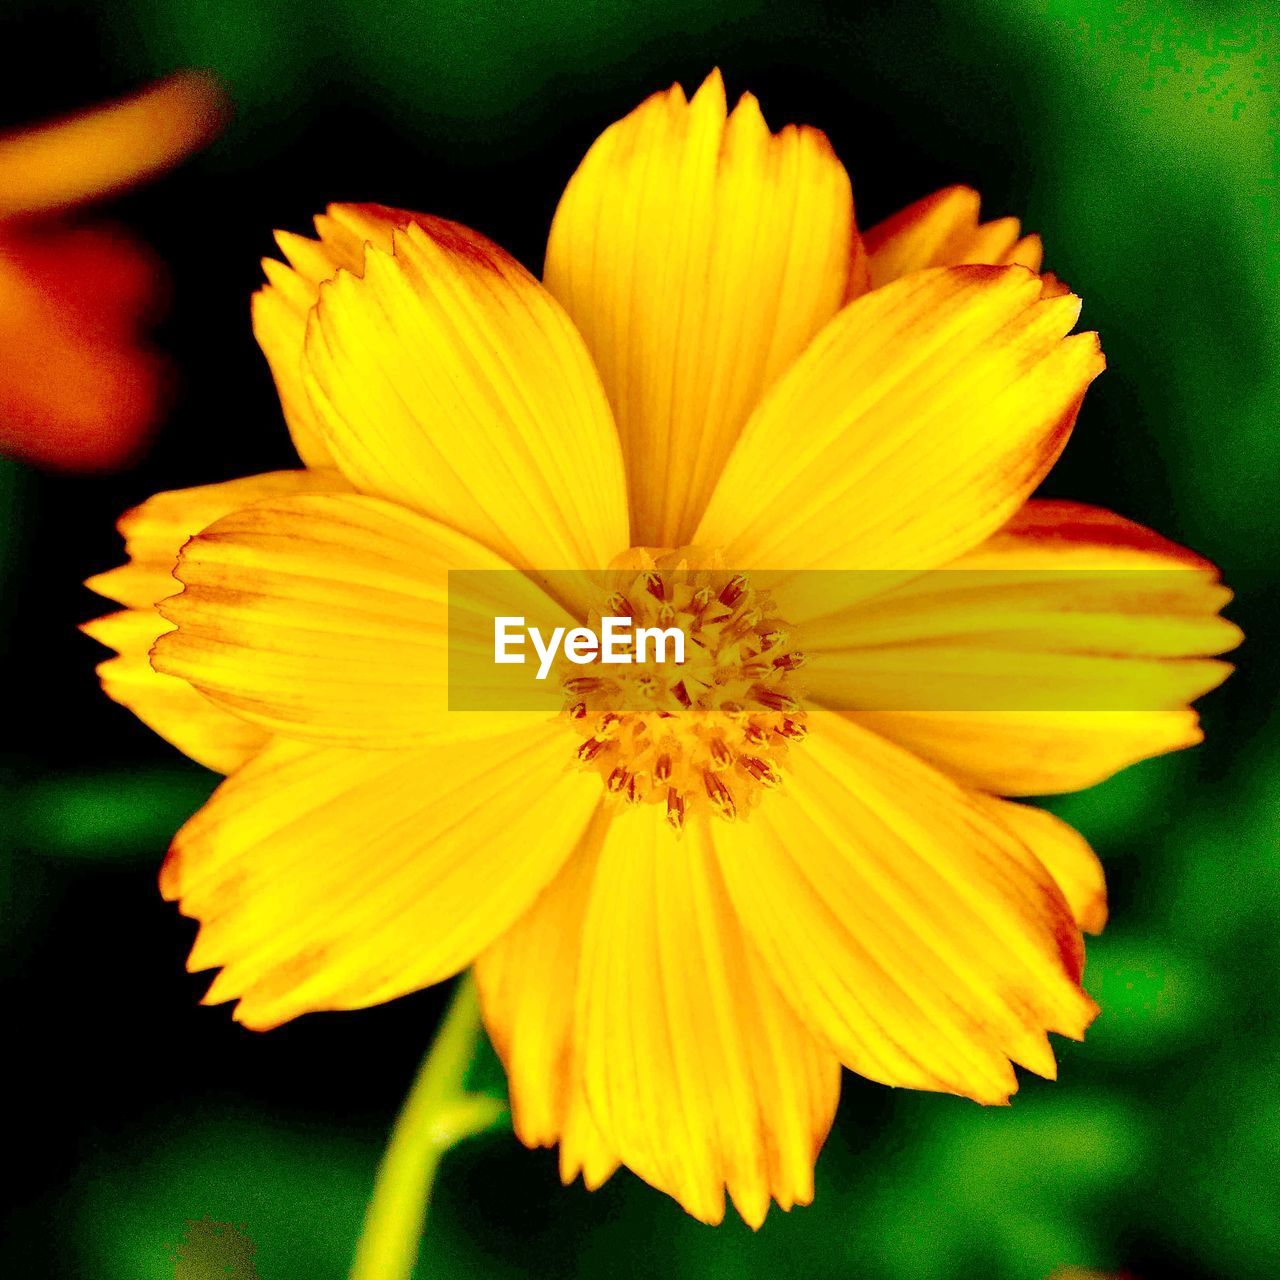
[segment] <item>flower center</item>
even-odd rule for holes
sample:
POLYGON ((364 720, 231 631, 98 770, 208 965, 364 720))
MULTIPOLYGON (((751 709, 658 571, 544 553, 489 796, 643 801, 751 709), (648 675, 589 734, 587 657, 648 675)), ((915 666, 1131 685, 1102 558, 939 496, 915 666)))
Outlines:
POLYGON ((626 803, 663 805, 668 823, 678 832, 700 807, 727 821, 748 815, 765 792, 780 786, 787 750, 806 736, 806 726, 795 675, 806 659, 791 646, 790 628, 778 617, 769 594, 753 589, 746 575, 719 567, 720 556, 691 549, 660 551, 637 548, 614 561, 600 607, 591 611, 590 626, 598 631, 603 617, 630 618, 634 635, 642 628, 680 629, 685 637, 683 662, 660 659, 657 645, 650 645, 643 662, 573 665, 562 659, 557 672, 565 697, 565 715, 579 735, 579 766, 599 772, 608 791, 626 803))

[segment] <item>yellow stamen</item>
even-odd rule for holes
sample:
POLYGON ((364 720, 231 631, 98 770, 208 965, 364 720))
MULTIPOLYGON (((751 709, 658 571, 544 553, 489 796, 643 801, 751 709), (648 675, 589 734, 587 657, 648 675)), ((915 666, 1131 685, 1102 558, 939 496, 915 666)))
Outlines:
POLYGON ((576 754, 579 765, 599 773, 607 793, 623 803, 664 805, 668 824, 678 834, 698 810, 728 821, 747 817, 765 794, 783 784, 786 751, 805 736, 804 717, 794 675, 804 664, 804 653, 789 648, 791 631, 776 614, 769 594, 754 588, 746 575, 715 568, 690 568, 690 552, 641 553, 638 569, 634 552, 623 574, 588 620, 594 629, 605 616, 632 618, 634 627, 679 627, 688 641, 682 663, 648 659, 642 663, 561 667, 567 717, 579 735, 576 754))

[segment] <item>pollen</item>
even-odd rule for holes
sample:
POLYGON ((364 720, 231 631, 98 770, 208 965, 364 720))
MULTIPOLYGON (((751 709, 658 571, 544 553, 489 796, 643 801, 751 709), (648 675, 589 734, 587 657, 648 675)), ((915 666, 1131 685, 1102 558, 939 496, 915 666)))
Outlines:
POLYGON ((679 628, 686 637, 684 662, 666 661, 651 653, 644 662, 559 666, 567 719, 577 736, 576 764, 600 775, 606 791, 620 803, 662 805, 668 824, 678 833, 699 810, 729 822, 747 817, 767 793, 783 785, 787 752, 807 734, 798 675, 806 661, 768 592, 754 589, 747 575, 719 567, 719 557, 694 551, 653 552, 637 548, 615 563, 598 606, 591 611, 590 624, 597 627, 603 617, 631 617, 634 627, 679 628))

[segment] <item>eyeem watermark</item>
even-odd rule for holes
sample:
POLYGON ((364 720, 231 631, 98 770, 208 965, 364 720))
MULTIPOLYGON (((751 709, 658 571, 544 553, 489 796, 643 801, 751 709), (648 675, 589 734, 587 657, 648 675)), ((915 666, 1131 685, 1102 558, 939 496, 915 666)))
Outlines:
POLYGON ((529 641, 538 659, 537 680, 546 680, 560 652, 573 664, 586 665, 597 662, 609 665, 626 665, 649 662, 684 664, 686 635, 681 628, 636 627, 630 616, 605 616, 601 620, 599 633, 585 626, 570 628, 554 626, 546 636, 537 625, 527 625, 525 616, 499 616, 494 619, 493 638, 494 663, 501 665, 522 665, 528 660, 524 641, 529 641))
POLYGON ((716 705, 744 715, 757 703, 786 715, 792 702, 842 712, 1173 712, 1213 687, 1229 669, 1213 655, 1230 650, 1240 638, 1232 623, 1211 615, 1231 598, 1207 567, 1097 569, 1072 566, 1066 568, 764 571, 676 566, 620 570, 450 570, 448 577, 448 709, 456 711, 535 711, 556 714, 581 704, 619 714, 635 711, 671 716, 716 705))

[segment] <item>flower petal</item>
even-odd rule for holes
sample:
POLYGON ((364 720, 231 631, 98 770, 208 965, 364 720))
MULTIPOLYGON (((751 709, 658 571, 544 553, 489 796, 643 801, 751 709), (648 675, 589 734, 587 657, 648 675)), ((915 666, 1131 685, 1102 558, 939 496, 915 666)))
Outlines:
POLYGON ((1237 626, 1217 614, 1232 596, 1210 563, 1143 527, 1107 511, 1071 502, 1031 501, 996 534, 948 567, 857 608, 806 624, 805 647, 823 653, 814 663, 816 697, 823 681, 856 679, 879 709, 856 713, 859 723, 897 741, 970 785, 1004 794, 1045 794, 1088 787, 1139 759, 1199 742, 1197 717, 1184 705, 1220 683, 1232 668, 1214 657, 1240 643, 1237 626), (920 708, 920 690, 947 647, 954 658, 953 685, 964 687, 969 706, 950 705, 939 686, 935 706, 920 708), (990 674, 999 672, 1006 687, 1015 672, 1028 678, 1022 695, 992 683, 989 706, 979 705, 990 674), (893 701, 905 675, 917 702, 893 701))
POLYGON ((1085 839, 1071 826, 1047 811, 1031 806, 990 798, 985 801, 991 809, 1036 856, 1053 877, 1065 897, 1077 924, 1082 930, 1094 934, 1100 933, 1106 924, 1108 910, 1104 870, 1096 854, 1085 839))
POLYGON ((128 608, 84 625, 82 630, 119 654, 96 668, 105 692, 168 741, 200 764, 220 772, 230 772, 267 742, 268 732, 207 699, 182 679, 153 670, 149 655, 158 638, 173 627, 155 608, 158 602, 182 589, 173 572, 181 547, 188 539, 227 513, 264 498, 305 492, 342 491, 349 487, 337 472, 287 471, 253 476, 219 484, 161 493, 123 515, 118 523, 129 558, 125 565, 90 578, 85 585, 128 608))
POLYGON ((727 898, 704 831, 695 828, 677 842, 655 805, 620 811, 608 830, 588 907, 575 1026, 590 1107, 607 1140, 627 1165, 706 1223, 721 1220, 726 1188, 747 1224, 759 1226, 773 1197, 783 1208, 812 1199, 814 1160, 834 1116, 839 1084, 836 1059, 807 1032, 788 1008, 745 939, 727 898))
POLYGON ((258 474, 225 482, 158 493, 120 517, 116 525, 125 542, 127 563, 87 579, 85 585, 96 593, 129 608, 149 610, 160 601, 181 591, 182 583, 173 575, 183 544, 222 517, 262 500, 311 493, 345 493, 351 487, 336 471, 290 470, 258 474))
POLYGON ((893 586, 872 600, 861 599, 860 575, 824 575, 829 615, 804 622, 804 649, 812 660, 807 683, 811 698, 836 709, 955 711, 1147 711, 1179 709, 1220 683, 1232 668, 1212 657, 1238 645, 1241 631, 1217 613, 1232 597, 1211 564, 1140 526, 1103 510, 1067 502, 1031 502, 999 533, 945 567, 893 586), (840 608, 840 587, 848 577, 853 605, 840 608))
POLYGON ((1051 1078, 1056 1070, 1046 1030, 1080 1038, 1097 1008, 1079 987, 1084 947, 1062 894, 1047 871, 981 801, 906 753, 829 713, 812 713, 810 736, 789 756, 786 789, 765 799, 747 823, 714 826, 715 846, 731 899, 780 987, 811 1028, 831 1043, 849 1068, 883 1083, 956 1093, 987 1103, 1005 1102, 1017 1086, 1010 1059, 1051 1078))
POLYGON ((460 971, 524 912, 579 842, 600 800, 596 779, 564 768, 570 741, 557 723, 540 729, 412 752, 321 749, 279 738, 222 785, 208 804, 179 833, 161 875, 162 892, 202 924, 188 967, 223 966, 205 1002, 240 999, 235 1018, 254 1029, 266 1029, 310 1010, 366 1007, 431 984, 460 971))
MULTIPOLYGON (((1116 570, 1153 570, 1186 569, 1217 573, 1214 565, 1203 557, 1144 526, 1108 510, 1073 501, 1036 499, 1027 502, 1011 520, 959 563, 964 567, 1009 568, 1032 571, 1059 571, 1065 569, 1116 570)), ((1217 607, 1230 600, 1230 592, 1225 592, 1217 607)))
POLYGON ((475 973, 487 1027, 508 1074, 515 1133, 529 1147, 560 1144, 561 1176, 567 1185, 581 1172, 588 1188, 595 1189, 613 1173, 619 1162, 593 1120, 587 1107, 577 1050, 571 1033, 585 916, 609 817, 601 808, 579 847, 526 914, 475 960, 475 973))
POLYGON ((726 563, 747 569, 926 569, 946 562, 976 544, 1010 518, 1053 463, 1065 442, 1085 389, 1104 365, 1095 334, 1066 336, 1078 317, 1079 301, 1070 296, 1042 300, 1040 279, 1025 269, 970 266, 916 273, 854 301, 828 325, 758 407, 731 456, 693 541, 725 548, 726 563))
POLYGON ((216 772, 229 773, 260 749, 270 737, 264 729, 228 712, 200 694, 184 680, 154 672, 148 656, 158 637, 171 626, 155 610, 130 609, 105 616, 83 625, 81 630, 120 655, 100 663, 96 669, 105 694, 134 713, 142 722, 196 762, 216 772))
POLYGON ((844 302, 852 278, 858 292, 865 286, 865 265, 855 225, 849 180, 822 132, 790 126, 771 136, 755 98, 747 94, 728 116, 723 81, 715 71, 689 102, 679 84, 653 96, 597 139, 570 182, 557 210, 546 253, 545 282, 579 327, 599 368, 616 417, 628 468, 634 545, 678 546, 687 543, 734 441, 762 394, 844 302))
POLYGON ((394 748, 505 731, 558 712, 563 694, 548 680, 546 710, 450 711, 450 655, 470 650, 492 653, 494 613, 521 613, 571 627, 575 622, 536 585, 461 532, 379 498, 342 494, 302 496, 259 502, 217 522, 185 545, 175 574, 186 589, 163 603, 160 612, 178 627, 160 638, 153 655, 155 670, 182 677, 218 703, 276 733, 333 744, 394 748), (463 588, 451 586, 450 570, 506 571, 470 576, 463 588), (502 600, 496 611, 486 583, 502 600))
POLYGON ((885 738, 890 739, 970 787, 1006 796, 1035 796, 1072 792, 1092 786, 1139 761, 1196 745, 1204 738, 1194 709, 1141 711, 998 710, 990 711, 896 711, 855 713, 849 719, 885 738))
POLYGON ((911 204, 865 233, 871 288, 879 288, 916 270, 966 264, 1021 265, 1038 272, 1042 259, 1042 246, 1038 235, 1022 236, 1018 219, 1010 217, 979 223, 980 196, 977 191, 965 186, 951 186, 911 204))
POLYGON ((433 219, 394 233, 394 252, 368 247, 363 279, 342 270, 326 285, 307 325, 304 382, 335 462, 360 491, 389 498, 455 527, 520 568, 551 569, 605 566, 628 545, 622 460, 609 408, 582 340, 558 304, 520 265, 487 239, 461 226, 433 219))
POLYGON ((311 467, 330 467, 334 465, 303 384, 303 359, 307 319, 319 296, 320 287, 342 268, 358 276, 363 274, 366 245, 372 244, 385 253, 392 250, 393 232, 415 221, 430 225, 434 220, 424 215, 374 204, 332 204, 314 219, 317 240, 278 230, 276 240, 289 265, 269 258, 261 262, 268 282, 252 296, 253 332, 271 368, 288 428, 301 460, 311 467))
POLYGON ((44 212, 109 194, 163 171, 211 139, 223 124, 224 101, 215 79, 203 72, 179 72, 121 100, 0 138, 0 218, 44 212))

